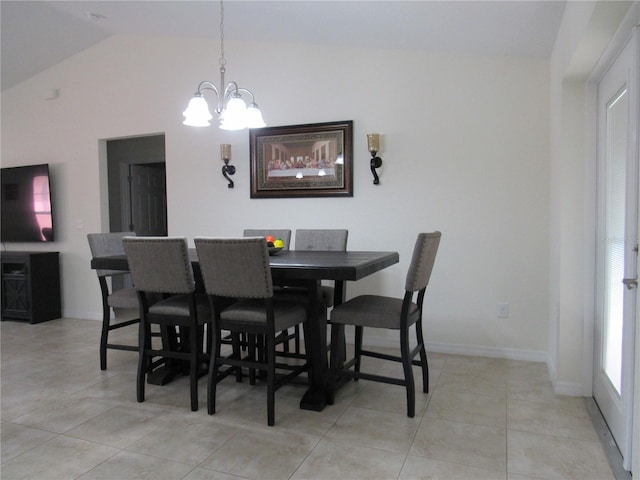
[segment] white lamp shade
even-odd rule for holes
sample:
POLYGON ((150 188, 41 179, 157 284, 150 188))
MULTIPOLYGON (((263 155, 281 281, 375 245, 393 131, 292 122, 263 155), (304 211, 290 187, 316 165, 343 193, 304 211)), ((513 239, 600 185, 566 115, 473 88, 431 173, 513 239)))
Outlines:
POLYGON ((249 128, 261 128, 267 126, 263 119, 261 112, 256 104, 251 104, 246 110, 246 126, 249 128))
POLYGON ((183 113, 185 118, 183 122, 184 125, 202 127, 210 126, 209 121, 213 118, 208 108, 206 100, 201 96, 194 96, 190 101, 187 108, 183 113))
POLYGON ((246 128, 246 114, 247 110, 245 102, 240 97, 230 97, 224 110, 221 115, 221 121, 220 128, 226 130, 240 130, 246 128))

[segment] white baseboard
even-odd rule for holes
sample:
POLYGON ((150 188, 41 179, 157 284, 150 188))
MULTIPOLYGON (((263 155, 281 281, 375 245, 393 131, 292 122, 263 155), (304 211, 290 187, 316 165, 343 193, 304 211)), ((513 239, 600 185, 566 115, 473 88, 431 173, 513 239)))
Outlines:
POLYGON ((432 352, 477 356, 508 359, 513 360, 536 362, 547 362, 547 351, 528 350, 498 347, 493 347, 466 345, 448 344, 426 342, 426 349, 432 352))
POLYGON ((102 321, 102 313, 88 312, 80 312, 76 311, 64 310, 62 313, 64 318, 71 318, 76 319, 89 320, 102 321))
MULTIPOLYGON (((477 356, 536 362, 547 362, 547 351, 542 351, 517 349, 498 347, 490 347, 473 345, 451 344, 433 342, 426 342, 426 348, 428 352, 473 356, 477 356)), ((398 348, 398 342, 388 338, 373 335, 365 337, 364 343, 376 347, 398 348)), ((353 336, 347 335, 347 342, 353 342, 353 336)))
MULTIPOLYGON (((84 319, 89 320, 102 321, 102 312, 81 312, 64 310, 63 315, 64 318, 84 319)), ((138 318, 138 311, 129 309, 121 309, 117 311, 117 318, 122 319, 127 318, 138 318)), ((111 318, 116 319, 116 313, 115 315, 112 309, 111 318)))
POLYGON ((584 396, 583 388, 581 384, 569 382, 552 382, 553 386, 554 393, 558 395, 573 396, 584 396))

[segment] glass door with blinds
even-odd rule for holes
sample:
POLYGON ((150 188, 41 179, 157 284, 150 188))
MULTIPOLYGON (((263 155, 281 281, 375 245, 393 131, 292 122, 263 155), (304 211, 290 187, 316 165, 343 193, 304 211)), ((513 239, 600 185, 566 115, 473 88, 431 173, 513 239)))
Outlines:
POLYGON ((598 85, 598 236, 596 310, 594 341, 594 397, 624 459, 623 466, 630 470, 634 353, 634 337, 636 312, 638 244, 638 118, 637 58, 637 40, 634 35, 612 64, 598 85))

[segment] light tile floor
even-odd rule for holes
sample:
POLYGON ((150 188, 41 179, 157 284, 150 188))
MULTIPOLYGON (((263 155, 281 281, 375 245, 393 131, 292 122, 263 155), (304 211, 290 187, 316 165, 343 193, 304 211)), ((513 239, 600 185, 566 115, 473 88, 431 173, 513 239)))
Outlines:
MULTIPOLYGON (((187 376, 178 379, 166 386, 147 386, 145 403, 136 403, 135 384, 136 353, 108 351, 108 371, 100 372, 97 354, 100 322, 65 319, 34 325, 4 320, 1 325, 1 456, 0 475, 3 480, 122 479, 146 479, 225 480, 241 478, 300 479, 559 479, 602 480, 615 478, 581 398, 554 396, 544 364, 430 353, 431 394, 417 393, 416 418, 406 418, 404 388, 363 381, 348 383, 337 395, 336 403, 321 412, 302 411, 297 406, 305 387, 285 386, 276 393, 276 427, 267 427, 265 388, 227 379, 218 388, 217 414, 209 416, 206 411, 205 378, 200 381, 200 411, 190 412, 187 376)), ((375 359, 362 368, 400 374, 398 367, 375 359)), ((136 328, 114 334, 136 340, 136 328)))

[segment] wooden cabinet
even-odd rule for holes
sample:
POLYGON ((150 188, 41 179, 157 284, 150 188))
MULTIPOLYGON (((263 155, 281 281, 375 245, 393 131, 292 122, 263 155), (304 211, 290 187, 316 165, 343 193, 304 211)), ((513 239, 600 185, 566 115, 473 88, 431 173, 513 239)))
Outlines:
POLYGON ((9 319, 26 320, 33 324, 55 319, 61 317, 60 272, 59 267, 59 252, 22 252, 16 251, 14 252, 2 252, 0 257, 2 290, 1 299, 1 310, 2 320, 9 319))

